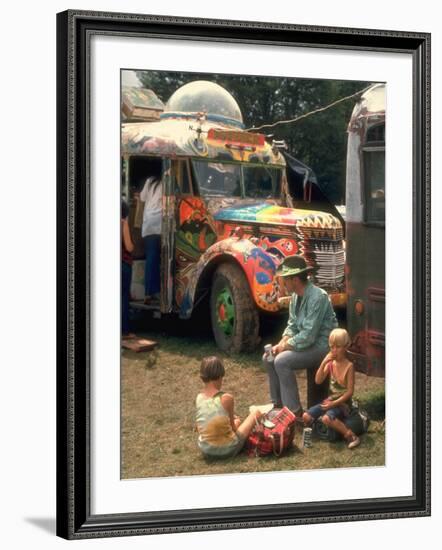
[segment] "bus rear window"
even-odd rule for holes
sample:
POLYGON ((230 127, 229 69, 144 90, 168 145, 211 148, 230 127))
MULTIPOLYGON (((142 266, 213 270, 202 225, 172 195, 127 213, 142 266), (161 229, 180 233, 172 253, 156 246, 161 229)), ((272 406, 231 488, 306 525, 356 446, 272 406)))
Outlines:
POLYGON ((367 144, 376 142, 377 143, 384 143, 385 141, 385 124, 378 124, 371 127, 367 130, 366 141, 367 144))

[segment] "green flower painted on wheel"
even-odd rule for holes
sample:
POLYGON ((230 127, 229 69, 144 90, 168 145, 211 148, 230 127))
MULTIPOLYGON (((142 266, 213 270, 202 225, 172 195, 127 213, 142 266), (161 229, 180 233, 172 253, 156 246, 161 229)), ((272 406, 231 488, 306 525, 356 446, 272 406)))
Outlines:
POLYGON ((235 308, 230 290, 225 286, 219 293, 216 300, 217 322, 219 326, 226 336, 231 336, 233 333, 235 318, 235 308))

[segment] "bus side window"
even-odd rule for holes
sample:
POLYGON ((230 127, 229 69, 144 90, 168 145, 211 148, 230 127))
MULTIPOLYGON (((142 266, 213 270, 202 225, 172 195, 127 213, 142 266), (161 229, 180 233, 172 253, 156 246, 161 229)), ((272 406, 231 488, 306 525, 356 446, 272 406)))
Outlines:
POLYGON ((192 194, 191 186, 189 176, 189 169, 186 160, 178 160, 174 162, 174 170, 176 186, 176 193, 178 194, 185 195, 192 194))

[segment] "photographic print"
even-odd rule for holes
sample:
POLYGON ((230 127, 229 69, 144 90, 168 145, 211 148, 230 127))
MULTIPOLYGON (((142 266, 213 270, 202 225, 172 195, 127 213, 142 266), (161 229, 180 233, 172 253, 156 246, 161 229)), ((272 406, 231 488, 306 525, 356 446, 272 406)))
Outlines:
POLYGON ((371 466, 385 464, 385 150, 386 83, 240 75, 184 73, 126 69, 121 71, 122 401, 122 479, 371 466))
POLYGON ((425 516, 430 514, 430 379, 429 204, 430 36, 424 33, 322 27, 69 10, 57 15, 57 535, 70 539, 425 516))

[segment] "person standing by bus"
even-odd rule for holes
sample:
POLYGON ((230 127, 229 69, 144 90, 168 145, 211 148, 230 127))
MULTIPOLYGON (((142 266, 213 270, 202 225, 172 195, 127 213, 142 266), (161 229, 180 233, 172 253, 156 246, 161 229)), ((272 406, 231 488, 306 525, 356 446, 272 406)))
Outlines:
POLYGON ((134 334, 130 333, 129 326, 129 308, 130 292, 132 273, 132 264, 133 262, 132 253, 134 249, 134 245, 132 240, 128 221, 129 211, 127 204, 123 199, 121 202, 121 257, 122 261, 121 270, 121 286, 122 298, 121 303, 122 319, 121 330, 123 339, 135 338, 134 334))
POLYGON ((312 270, 301 256, 291 256, 285 258, 277 270, 275 275, 282 278, 286 290, 292 295, 289 308, 289 320, 286 328, 279 343, 272 347, 272 359, 264 354, 263 361, 268 373, 271 400, 276 407, 287 406, 297 416, 302 416, 303 410, 301 405, 295 371, 299 369, 317 369, 328 352, 328 341, 331 331, 338 326, 336 316, 327 293, 308 280, 308 273, 312 270))
POLYGON ((144 244, 145 258, 145 272, 144 276, 145 296, 144 303, 148 304, 154 301, 159 301, 160 293, 161 238, 162 212, 162 194, 161 165, 153 164, 151 174, 146 180, 143 188, 138 198, 144 203, 142 230, 142 236, 144 244))

